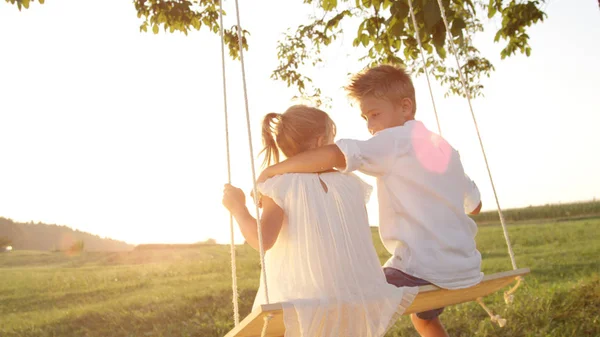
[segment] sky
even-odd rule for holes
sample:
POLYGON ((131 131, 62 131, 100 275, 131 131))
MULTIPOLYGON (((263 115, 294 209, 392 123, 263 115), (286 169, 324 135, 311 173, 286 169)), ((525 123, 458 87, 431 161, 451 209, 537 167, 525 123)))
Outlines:
MULTIPOLYGON (((224 243, 229 241, 229 216, 221 204, 223 184, 227 182, 220 45, 219 37, 208 32, 147 34, 139 32, 140 20, 131 1, 110 0, 100 1, 65 0, 31 4, 30 9, 19 12, 16 7, 0 1, 0 215, 17 221, 53 223, 132 243, 192 243, 212 238, 224 243)), ((476 36, 474 43, 496 67, 490 78, 483 81, 486 96, 472 101, 502 208, 588 200, 600 197, 599 159, 600 93, 600 10, 595 0, 556 0, 547 2, 547 20, 529 29, 532 56, 516 56, 500 61, 501 44, 492 42, 497 22, 486 22, 486 31, 476 36)), ((251 32, 245 62, 252 139, 255 157, 260 150, 260 120, 268 112, 284 112, 296 92, 269 77, 277 65, 276 46, 285 29, 307 22, 314 10, 300 1, 261 0, 240 2, 242 26, 251 32), (267 7, 274 14, 264 15, 267 7)), ((338 125, 338 138, 368 139, 369 135, 357 109, 345 96, 343 89, 350 75, 365 66, 357 58, 365 51, 352 48, 351 33, 339 38, 324 54, 325 63, 307 71, 332 103, 326 109, 338 125)), ((444 137, 460 151, 465 170, 481 189, 484 211, 497 209, 466 99, 456 97, 444 98, 444 88, 432 86, 444 137)), ((240 61, 226 60, 228 107, 230 116, 232 183, 250 192, 252 185, 240 61)), ((418 105, 417 115, 430 129, 437 130, 425 77, 414 78, 418 105)), ((225 27, 236 24, 232 1, 226 1, 225 27)), ((370 223, 377 226, 377 201, 375 197, 368 204, 370 223)), ((236 243, 244 241, 239 231, 235 230, 236 243)), ((260 173, 260 157, 254 164, 260 173)), ((373 185, 375 180, 362 176, 373 185)))

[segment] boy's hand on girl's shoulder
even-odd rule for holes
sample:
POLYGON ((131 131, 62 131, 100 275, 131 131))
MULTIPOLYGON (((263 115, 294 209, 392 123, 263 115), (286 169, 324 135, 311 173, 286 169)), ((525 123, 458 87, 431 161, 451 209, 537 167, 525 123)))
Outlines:
POLYGON ((272 167, 268 167, 264 170, 263 170, 257 179, 257 184, 263 183, 264 182, 270 178, 271 178, 270 172, 270 168, 272 167))

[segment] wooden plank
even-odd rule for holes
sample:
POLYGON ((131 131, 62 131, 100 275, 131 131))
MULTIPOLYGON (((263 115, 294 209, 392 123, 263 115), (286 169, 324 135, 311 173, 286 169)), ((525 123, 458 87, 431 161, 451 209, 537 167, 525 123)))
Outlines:
MULTIPOLYGON (((493 293, 507 286, 513 282, 516 277, 526 275, 531 271, 527 268, 493 274, 484 276, 483 280, 477 285, 469 288, 452 290, 442 289, 433 285, 423 286, 419 288, 419 293, 409 308, 405 311, 404 315, 472 301, 479 297, 483 297, 493 293)), ((225 337, 260 337, 263 328, 265 316, 271 315, 268 327, 267 337, 282 337, 285 333, 285 327, 283 319, 283 311, 281 302, 272 304, 261 305, 260 309, 256 310, 251 313, 236 327, 229 332, 225 337)))
POLYGON ((483 280, 478 284, 470 288, 451 290, 443 289, 432 285, 419 287, 419 293, 409 308, 405 311, 405 315, 429 310, 442 307, 473 301, 480 297, 484 297, 493 293, 513 283, 516 277, 526 275, 531 271, 527 268, 507 272, 503 272, 484 276, 483 280))
POLYGON ((264 325, 265 317, 270 315, 271 317, 268 324, 268 330, 266 336, 269 337, 283 337, 285 333, 285 327, 283 317, 283 312, 282 305, 280 303, 269 305, 266 312, 263 308, 254 311, 248 316, 240 322, 240 324, 229 332, 225 337, 260 337, 264 325))

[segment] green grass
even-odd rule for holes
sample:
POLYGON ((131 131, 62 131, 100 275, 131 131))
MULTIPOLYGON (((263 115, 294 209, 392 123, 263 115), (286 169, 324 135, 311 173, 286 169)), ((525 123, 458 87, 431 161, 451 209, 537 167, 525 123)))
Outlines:
MULTIPOLYGON (((225 246, 206 246, 197 248, 162 250, 142 250, 114 253, 87 253, 70 257, 61 253, 16 251, 0 254, 0 336, 90 336, 223 336, 233 325, 229 248, 225 246)), ((508 320, 508 326, 500 328, 489 321, 485 312, 474 302, 447 308, 442 318, 451 336, 600 336, 600 218, 576 221, 541 224, 513 225, 509 229, 519 267, 530 267, 532 272, 518 291, 513 305, 505 306, 501 293, 486 298, 486 302, 490 308, 508 320)), ((489 226, 480 228, 478 246, 484 258, 483 268, 486 274, 511 269, 501 228, 489 226)), ((258 254, 247 246, 237 248, 241 316, 248 314, 258 285, 259 266, 258 254)), ((386 336, 417 336, 405 315, 386 336)), ((375 234, 377 248, 382 261, 388 258, 375 234)))

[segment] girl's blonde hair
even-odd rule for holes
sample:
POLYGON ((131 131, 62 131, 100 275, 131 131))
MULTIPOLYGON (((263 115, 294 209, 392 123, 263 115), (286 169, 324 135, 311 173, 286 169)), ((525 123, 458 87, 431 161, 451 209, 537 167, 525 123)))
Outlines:
POLYGON ((303 105, 294 105, 287 109, 283 114, 275 113, 269 113, 264 117, 262 125, 262 138, 264 147, 262 151, 266 154, 262 166, 268 166, 274 163, 278 163, 280 159, 280 151, 288 158, 315 147, 319 138, 324 137, 335 136, 335 124, 328 114, 319 109, 303 105))

